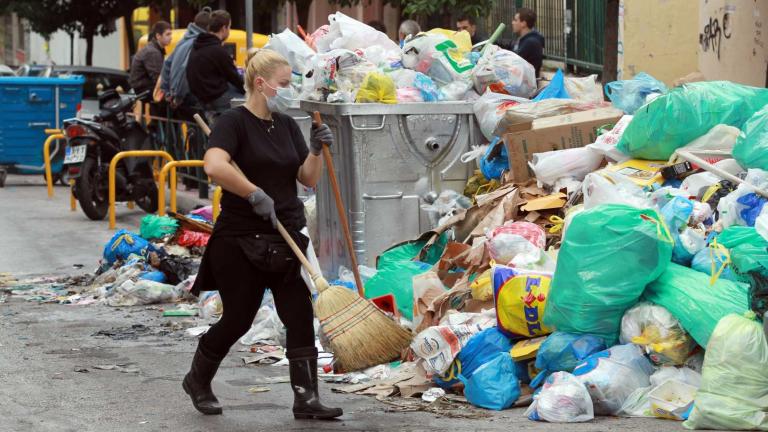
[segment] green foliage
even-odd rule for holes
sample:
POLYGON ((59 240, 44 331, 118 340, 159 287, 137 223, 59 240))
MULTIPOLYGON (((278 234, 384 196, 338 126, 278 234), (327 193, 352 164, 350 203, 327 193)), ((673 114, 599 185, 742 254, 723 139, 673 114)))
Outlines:
POLYGON ((407 16, 425 18, 432 15, 450 12, 456 15, 467 15, 477 17, 485 16, 494 6, 495 0, 401 0, 401 4, 404 8, 403 15, 407 16))

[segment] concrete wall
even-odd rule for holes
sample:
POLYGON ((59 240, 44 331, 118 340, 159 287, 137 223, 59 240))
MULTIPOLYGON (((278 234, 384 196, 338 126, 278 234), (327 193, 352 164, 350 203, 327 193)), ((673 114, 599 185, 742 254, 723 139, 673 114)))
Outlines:
POLYGON ((674 80, 698 69, 698 38, 699 2, 695 0, 623 0, 623 42, 621 39, 619 46, 623 51, 623 62, 620 54, 618 67, 620 79, 628 79, 640 72, 645 72, 670 85, 674 80))

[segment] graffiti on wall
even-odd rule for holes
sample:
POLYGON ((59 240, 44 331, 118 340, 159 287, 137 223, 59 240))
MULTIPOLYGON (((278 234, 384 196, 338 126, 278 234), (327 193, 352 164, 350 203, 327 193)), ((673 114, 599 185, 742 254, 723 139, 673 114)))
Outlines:
POLYGON ((725 12, 719 17, 710 17, 708 22, 704 26, 699 36, 699 42, 701 47, 704 52, 711 52, 716 54, 719 61, 723 39, 730 39, 732 35, 732 26, 730 12, 725 12))

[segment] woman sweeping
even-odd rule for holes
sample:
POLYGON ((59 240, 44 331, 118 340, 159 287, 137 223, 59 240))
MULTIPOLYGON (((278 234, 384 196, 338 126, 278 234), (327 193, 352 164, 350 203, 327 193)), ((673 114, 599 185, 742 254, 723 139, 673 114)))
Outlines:
POLYGON ((322 173, 321 145, 333 143, 333 136, 328 126, 312 127, 309 150, 298 126, 292 117, 279 112, 295 97, 290 87, 291 67, 284 57, 271 50, 259 50, 249 56, 245 73, 246 103, 223 114, 218 118, 210 137, 209 148, 204 157, 206 174, 224 189, 221 205, 222 212, 216 223, 192 291, 219 290, 223 305, 223 315, 200 340, 189 372, 183 380, 183 388, 189 394, 196 409, 205 414, 220 414, 222 409, 211 389, 212 379, 231 346, 249 330, 260 305, 266 288, 270 288, 274 296, 277 312, 287 330, 286 356, 289 361, 291 383, 294 394, 294 418, 334 418, 342 415, 341 408, 328 408, 319 402, 313 311, 309 290, 301 277, 299 262, 275 228, 278 219, 302 249, 307 249, 308 239, 298 231, 306 224, 302 201, 297 197, 296 180, 310 188, 316 185, 322 173), (235 161, 245 178, 230 162, 235 161))

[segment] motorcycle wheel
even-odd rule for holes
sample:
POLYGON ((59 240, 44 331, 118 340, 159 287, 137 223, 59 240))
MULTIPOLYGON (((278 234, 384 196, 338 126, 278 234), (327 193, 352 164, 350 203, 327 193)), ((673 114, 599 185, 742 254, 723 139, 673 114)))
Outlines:
POLYGON ((148 213, 152 214, 157 212, 158 208, 158 190, 156 185, 153 181, 152 183, 148 188, 147 194, 143 197, 135 201, 138 206, 143 210, 148 213))
POLYGON ((81 175, 75 182, 76 195, 83 211, 90 220, 103 220, 108 211, 108 196, 99 192, 99 186, 98 165, 96 159, 92 158, 86 158, 81 168, 81 175))

